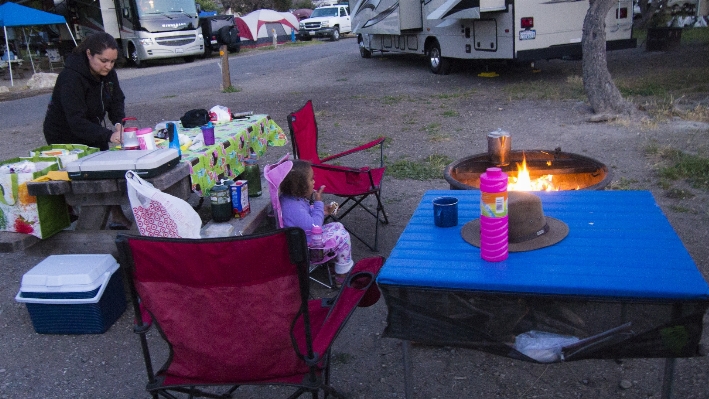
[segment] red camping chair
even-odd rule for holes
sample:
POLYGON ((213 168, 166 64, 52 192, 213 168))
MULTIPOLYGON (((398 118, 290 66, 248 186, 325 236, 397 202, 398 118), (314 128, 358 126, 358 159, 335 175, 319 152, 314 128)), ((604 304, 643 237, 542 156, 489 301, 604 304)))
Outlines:
POLYGON ((176 398, 180 393, 195 397, 228 398, 241 385, 287 385, 297 388, 291 399, 308 392, 317 399, 321 390, 327 396, 342 397, 329 383, 331 345, 355 308, 375 303, 378 298, 375 279, 383 263, 383 257, 366 258, 357 263, 337 296, 332 299, 309 300, 308 260, 305 232, 298 228, 289 228, 258 235, 193 240, 188 239, 119 235, 116 241, 123 269, 129 282, 136 320, 135 332, 139 334, 148 376, 147 391, 154 397, 176 398), (145 336, 150 326, 145 324, 138 305, 140 300, 170 348, 167 360, 157 373, 153 371, 150 347, 158 338, 145 336), (206 386, 227 386, 225 394, 214 394, 206 386))
POLYGON ((359 240, 372 250, 376 252, 378 243, 378 229, 379 223, 388 224, 388 219, 381 200, 381 183, 385 170, 383 162, 383 145, 385 138, 383 137, 360 146, 337 154, 320 159, 317 151, 318 145, 318 130, 311 99, 300 109, 287 116, 295 158, 310 161, 313 165, 315 187, 325 186, 324 193, 330 194, 344 198, 337 216, 332 215, 328 217, 340 222, 354 209, 358 207, 364 210, 375 218, 374 243, 371 244, 345 225, 350 234, 359 240), (357 168, 328 164, 327 162, 377 146, 380 145, 380 160, 378 168, 371 168, 366 166, 357 168), (374 197, 376 201, 375 209, 362 202, 370 196, 374 197))
MULTIPOLYGON (((274 164, 267 164, 264 168, 264 177, 268 184, 273 212, 277 228, 284 228, 283 224, 282 211, 279 198, 279 188, 281 183, 288 173, 292 168, 292 161, 288 160, 289 154, 287 154, 274 164)), ((321 261, 316 262, 310 261, 310 265, 309 269, 310 275, 310 279, 330 289, 334 288, 332 273, 328 265, 331 259, 335 258, 336 254, 332 250, 335 246, 325 246, 324 251, 325 255, 321 261), (327 274, 327 281, 320 280, 313 276, 313 272, 320 268, 324 269, 327 274)))

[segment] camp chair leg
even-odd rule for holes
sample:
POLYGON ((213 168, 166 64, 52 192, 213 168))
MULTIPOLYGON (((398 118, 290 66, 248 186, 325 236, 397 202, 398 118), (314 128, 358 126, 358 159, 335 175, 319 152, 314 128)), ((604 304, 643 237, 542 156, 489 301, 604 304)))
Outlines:
POLYGON ((330 271, 328 263, 320 263, 322 264, 313 265, 311 264, 309 268, 309 279, 329 289, 331 289, 334 287, 332 275, 331 271, 330 271), (312 274, 315 270, 323 265, 326 269, 329 284, 322 281, 312 276, 312 274))
POLYGON ((663 379, 662 389, 661 396, 662 399, 671 399, 672 395, 672 389, 674 372, 675 364, 675 358, 666 358, 665 361, 663 379))
POLYGON ((388 216, 387 216, 380 198, 379 193, 374 193, 377 202, 376 213, 362 204, 360 203, 367 197, 364 196, 356 198, 352 197, 347 197, 342 205, 347 204, 350 200, 354 201, 354 204, 347 208, 345 212, 338 216, 328 215, 327 218, 342 223, 345 228, 351 235, 357 239, 374 252, 378 252, 378 231, 379 223, 388 224, 388 216), (342 221, 343 218, 358 205, 372 216, 375 218, 375 236, 373 245, 368 242, 363 238, 346 226, 342 221), (380 218, 380 212, 382 216, 380 218))

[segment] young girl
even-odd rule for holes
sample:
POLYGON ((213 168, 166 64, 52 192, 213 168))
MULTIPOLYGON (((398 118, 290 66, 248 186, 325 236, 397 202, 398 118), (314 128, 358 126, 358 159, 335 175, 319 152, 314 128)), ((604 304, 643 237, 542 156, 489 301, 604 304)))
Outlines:
POLYGON ((325 186, 321 186, 318 190, 314 192, 314 184, 313 171, 310 163, 300 160, 294 160, 292 169, 285 177, 280 185, 280 193, 279 198, 281 206, 284 227, 299 227, 303 229, 310 240, 310 232, 313 225, 322 226, 323 234, 323 241, 328 248, 334 246, 335 258, 335 278, 337 285, 341 285, 352 266, 350 235, 341 223, 335 222, 323 225, 324 218, 334 210, 332 206, 325 206, 322 200, 322 192, 325 186), (314 201, 311 206, 310 199, 314 193, 314 201))

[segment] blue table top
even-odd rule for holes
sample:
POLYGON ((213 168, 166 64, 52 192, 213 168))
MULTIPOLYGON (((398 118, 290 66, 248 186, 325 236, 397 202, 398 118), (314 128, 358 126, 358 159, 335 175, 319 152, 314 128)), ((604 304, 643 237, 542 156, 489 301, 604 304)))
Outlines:
POLYGON ((570 230, 567 238, 552 246, 526 252, 510 253, 506 261, 493 263, 482 261, 479 249, 464 241, 459 232, 464 224, 479 217, 479 190, 436 190, 426 192, 376 280, 380 285, 509 293, 660 299, 708 299, 709 287, 684 246, 650 193, 646 191, 571 191, 534 193, 541 197, 545 215, 559 219, 568 224, 570 230), (432 200, 440 196, 453 196, 459 198, 459 223, 457 227, 440 228, 433 225, 432 200))

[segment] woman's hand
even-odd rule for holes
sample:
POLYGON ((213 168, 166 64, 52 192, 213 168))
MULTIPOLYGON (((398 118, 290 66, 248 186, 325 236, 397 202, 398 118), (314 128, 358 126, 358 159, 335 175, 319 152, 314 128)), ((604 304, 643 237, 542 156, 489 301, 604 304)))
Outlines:
POLYGON ((122 124, 118 123, 115 125, 115 129, 116 129, 113 133, 110 138, 110 142, 116 144, 121 144, 122 138, 122 129, 123 131, 122 124))

